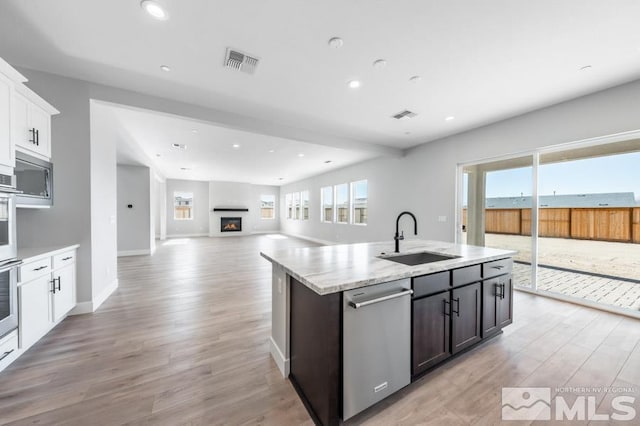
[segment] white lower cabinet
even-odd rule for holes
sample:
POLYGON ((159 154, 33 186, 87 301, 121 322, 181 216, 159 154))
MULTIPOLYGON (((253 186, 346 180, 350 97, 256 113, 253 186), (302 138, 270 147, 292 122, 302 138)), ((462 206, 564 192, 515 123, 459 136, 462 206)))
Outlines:
POLYGON ((21 350, 26 350, 44 336, 70 312, 76 305, 76 266, 75 261, 76 249, 67 251, 55 252, 48 256, 40 256, 34 260, 27 260, 20 268, 18 291, 19 301, 19 341, 21 350))
POLYGON ((50 274, 49 274, 24 284, 19 287, 19 326, 20 346, 24 348, 30 347, 47 333, 52 328, 52 317, 50 309, 50 295, 51 283, 50 274))

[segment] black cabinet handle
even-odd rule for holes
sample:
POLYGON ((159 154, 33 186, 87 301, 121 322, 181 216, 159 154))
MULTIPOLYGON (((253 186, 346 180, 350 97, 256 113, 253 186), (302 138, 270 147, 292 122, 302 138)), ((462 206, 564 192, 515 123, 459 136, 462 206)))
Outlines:
POLYGON ((61 277, 58 277, 57 279, 58 283, 58 287, 57 290, 60 291, 61 291, 61 277))
POLYGON ((35 130, 36 138, 36 145, 39 146, 39 130, 35 130))
POLYGON ((33 129, 29 129, 29 133, 31 134, 31 139, 27 142, 35 144, 36 142, 36 135, 35 128, 31 128, 33 129))
POLYGON ((459 308, 460 310, 460 299, 458 298, 454 298, 456 299, 451 299, 457 303, 457 310, 454 310, 452 309, 453 312, 457 314, 456 315, 458 318, 460 315, 459 308))
POLYGON ((74 258, 71 256, 68 257, 66 257, 62 259, 62 261, 66 261, 74 258))
POLYGON ((501 286, 501 299, 504 299, 505 297, 505 283, 502 283, 501 286))
POLYGON ((495 297, 501 298, 501 285, 498 283, 494 283, 495 295, 495 297))
POLYGON ((447 306, 451 304, 450 303, 448 300, 444 299, 443 300, 443 314, 446 316, 450 316, 450 308, 448 313, 447 311, 447 306))
POLYGON ((49 266, 46 265, 33 269, 33 271, 39 271, 47 268, 49 266))
POLYGON ((13 349, 9 351, 4 353, 1 357, 0 355, 0 361, 1 361, 11 354, 13 351, 14 353, 14 349, 13 349))
POLYGON ((493 269, 497 269, 500 270, 504 268, 504 266, 502 265, 498 265, 496 266, 492 266, 493 269))
POLYGON ((56 292, 56 280, 55 278, 50 282, 52 285, 52 289, 50 290, 54 295, 56 292))

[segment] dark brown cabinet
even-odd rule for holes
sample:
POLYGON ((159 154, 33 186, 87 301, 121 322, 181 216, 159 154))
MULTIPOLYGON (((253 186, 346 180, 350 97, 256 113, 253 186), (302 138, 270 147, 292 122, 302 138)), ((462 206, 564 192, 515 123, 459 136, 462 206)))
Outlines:
POLYGON ((512 323, 513 302, 512 298, 513 290, 511 275, 504 275, 483 281, 482 285, 483 299, 482 337, 485 338, 499 333, 503 327, 512 323))
POLYGON ((482 339, 481 332, 481 283, 467 285, 463 287, 455 288, 451 293, 452 342, 451 345, 451 350, 453 354, 457 353, 473 345, 482 339))
POLYGON ((450 356, 450 291, 445 291, 434 295, 414 300, 413 305, 413 328, 412 371, 413 375, 420 373, 439 363, 450 356))

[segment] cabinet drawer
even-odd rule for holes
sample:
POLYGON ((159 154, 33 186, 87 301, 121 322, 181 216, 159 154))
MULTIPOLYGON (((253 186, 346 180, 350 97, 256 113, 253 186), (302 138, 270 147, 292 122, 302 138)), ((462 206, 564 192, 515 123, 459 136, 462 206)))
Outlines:
POLYGON ((513 260, 510 258, 489 262, 483 264, 483 278, 489 278, 494 277, 500 275, 511 273, 512 270, 513 260))
POLYGON ((476 282, 481 280, 481 264, 470 266, 452 270, 452 285, 454 287, 471 283, 476 282))
POLYGON ((413 288, 414 292, 413 297, 415 298, 444 291, 450 289, 450 282, 449 271, 442 272, 413 278, 413 288))
POLYGON ((18 347, 18 340, 17 333, 14 332, 10 337, 4 338, 0 344, 0 372, 10 363, 17 357, 18 347))
POLYGON ((57 269, 59 268, 75 262, 76 253, 75 249, 70 251, 66 252, 53 256, 53 269, 57 269))
POLYGON ((36 261, 30 262, 21 266, 19 271, 19 282, 23 283, 27 282, 44 275, 51 273, 52 268, 50 256, 36 261))

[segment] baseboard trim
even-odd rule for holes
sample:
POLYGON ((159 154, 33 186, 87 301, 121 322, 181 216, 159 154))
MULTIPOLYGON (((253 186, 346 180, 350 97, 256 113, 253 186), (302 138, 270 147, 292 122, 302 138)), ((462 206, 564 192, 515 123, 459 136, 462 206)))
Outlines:
POLYGON ((119 285, 118 279, 114 279, 111 284, 110 284, 103 290, 101 294, 94 298, 93 303, 93 312, 95 312, 108 298, 112 293, 116 291, 119 285))
POLYGON ((280 232, 281 234, 286 235, 291 237, 305 240, 323 245, 334 245, 338 244, 338 243, 326 240, 319 239, 307 236, 300 234, 296 234, 284 232, 280 232))
POLYGON ((207 233, 197 233, 193 234, 169 234, 165 237, 168 239, 175 238, 190 238, 203 237, 207 237, 210 235, 207 233))
POLYGON ((289 376, 290 370, 290 360, 285 358, 283 354, 278 346, 273 339, 273 337, 270 337, 270 351, 271 355, 279 369, 281 373, 285 378, 289 376))
POLYGON ((134 250, 118 251, 117 257, 121 257, 134 256, 146 255, 150 255, 152 254, 151 250, 147 249, 144 249, 140 250, 134 250))

